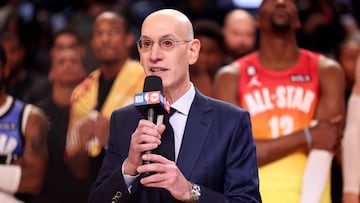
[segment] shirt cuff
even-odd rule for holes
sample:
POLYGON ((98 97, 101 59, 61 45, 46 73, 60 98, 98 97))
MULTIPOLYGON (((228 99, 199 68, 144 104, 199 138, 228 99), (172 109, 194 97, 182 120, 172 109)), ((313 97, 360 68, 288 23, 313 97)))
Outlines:
POLYGON ((124 172, 124 166, 126 160, 127 160, 126 158, 122 165, 122 172, 125 183, 127 185, 129 193, 131 193, 131 189, 134 182, 139 175, 140 174, 138 174, 134 176, 130 175, 126 175, 124 172))

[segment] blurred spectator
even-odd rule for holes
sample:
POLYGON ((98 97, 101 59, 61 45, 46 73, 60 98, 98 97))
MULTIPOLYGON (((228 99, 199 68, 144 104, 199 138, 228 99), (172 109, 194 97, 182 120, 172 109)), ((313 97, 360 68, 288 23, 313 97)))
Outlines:
POLYGON ((64 28, 55 34, 53 38, 52 46, 50 50, 50 54, 51 58, 54 58, 56 54, 60 51, 64 49, 75 49, 77 53, 81 55, 81 59, 84 55, 85 51, 81 37, 73 30, 68 28, 64 28))
POLYGON ((336 59, 337 59, 344 70, 346 78, 346 87, 347 93, 346 97, 348 97, 349 96, 354 83, 355 77, 355 73, 356 61, 360 52, 360 34, 358 35, 354 35, 351 37, 347 38, 343 41, 341 42, 338 50, 336 54, 336 59))
MULTIPOLYGON (((344 69, 346 86, 344 98, 347 104, 352 91, 354 85, 355 79, 355 75, 356 63, 357 59, 360 54, 360 38, 358 38, 353 35, 353 37, 346 38, 343 42, 341 42, 339 47, 337 51, 335 52, 335 56, 338 61, 343 69, 344 69)), ((339 150, 332 164, 332 175, 331 179, 332 185, 331 183, 332 191, 332 203, 342 203, 343 182, 342 161, 342 150, 339 150)))
POLYGON ((223 32, 226 53, 225 54, 225 58, 224 60, 227 65, 232 62, 236 59, 249 53, 255 49, 256 43, 256 27, 254 18, 248 11, 240 9, 236 9, 229 12, 224 19, 223 32))
POLYGON ((224 42, 222 34, 220 25, 216 21, 208 20, 202 19, 204 20, 196 20, 193 22, 195 38, 199 39, 201 43, 201 48, 199 54, 197 62, 190 67, 190 78, 194 85, 196 87, 204 94, 208 96, 212 96, 212 84, 214 76, 216 72, 223 65, 223 55, 224 57, 223 48, 224 50, 223 44, 224 42))
POLYGON ((342 159, 343 163, 342 167, 343 173, 343 190, 342 203, 360 203, 360 198, 359 194, 360 190, 360 162, 359 158, 360 150, 360 130, 359 126, 360 118, 360 78, 360 55, 359 53, 357 60, 354 73, 355 75, 354 85, 353 85, 351 94, 349 97, 347 105, 347 111, 346 124, 344 132, 343 145, 343 154, 342 159))
POLYGON ((308 1, 308 7, 304 8, 300 13, 300 18, 302 25, 302 27, 298 33, 299 35, 299 43, 300 47, 306 48, 315 51, 328 55, 332 53, 336 47, 343 39, 345 35, 345 31, 340 22, 341 11, 337 5, 334 0, 318 0, 314 1, 308 1))
POLYGON ((33 36, 32 34, 36 30, 30 30, 35 28, 37 27, 31 27, 32 22, 28 21, 27 21, 21 16, 20 15, 19 10, 20 2, 18 1, 9 1, 8 4, 4 5, 3 10, 3 14, 2 23, 0 24, 1 32, 4 33, 10 33, 14 35, 19 37, 19 41, 25 46, 30 46, 31 41, 33 36))
MULTIPOLYGON (((340 16, 340 25, 344 28, 345 34, 344 38, 341 42, 338 47, 335 51, 335 58, 337 59, 344 70, 346 79, 345 100, 348 104, 348 100, 351 94, 353 85, 354 86, 356 61, 358 56, 360 52, 360 32, 358 24, 349 9, 348 12, 340 16)), ((332 165, 332 175, 331 179, 332 195, 332 203, 341 203, 342 201, 343 182, 342 161, 342 152, 343 151, 339 150, 334 159, 332 165)), ((346 5, 346 2, 341 3, 346 5)))
POLYGON ((352 5, 351 6, 352 10, 351 11, 358 23, 360 23, 360 1, 356 0, 351 0, 352 5))
POLYGON ((0 42, 4 47, 6 52, 7 58, 7 63, 5 67, 5 74, 7 78, 7 83, 6 88, 8 93, 16 98, 20 99, 26 102, 33 103, 37 102, 48 94, 50 90, 49 85, 47 78, 34 71, 29 68, 25 67, 25 58, 27 53, 25 49, 20 42, 17 36, 9 33, 6 33, 0 36, 0 42))
POLYGON ((46 166, 48 159, 48 154, 46 142, 48 123, 42 110, 35 106, 24 102, 13 97, 7 94, 5 87, 6 82, 5 67, 7 61, 4 48, 0 44, 0 141, 0 203, 22 203, 27 202, 28 198, 35 194, 38 194, 41 189, 46 172, 46 166))
POLYGON ((210 0, 182 0, 184 1, 179 1, 178 5, 176 5, 176 7, 187 15, 192 21, 200 19, 207 19, 216 21, 218 23, 222 23, 222 21, 227 11, 227 9, 222 8, 218 6, 216 1, 210 0))
POLYGON ((104 11, 108 9, 109 4, 105 1, 99 0, 79 0, 77 3, 77 8, 70 17, 68 23, 68 27, 76 31, 80 36, 83 41, 85 48, 84 65, 88 73, 92 72, 94 70, 99 66, 99 62, 97 61, 95 56, 91 48, 90 44, 93 26, 94 21, 97 15, 104 11))
POLYGON ((347 38, 358 38, 359 41, 360 39, 360 31, 359 24, 353 16, 354 15, 347 14, 345 14, 341 16, 341 23, 345 30, 345 36, 347 38))
MULTIPOLYGON (((64 156, 66 139, 66 135, 69 117, 70 96, 74 88, 85 78, 86 74, 85 68, 82 65, 81 59, 82 55, 77 49, 71 48, 63 48, 52 55, 52 66, 48 76, 52 86, 52 94, 48 96, 39 102, 38 106, 44 110, 50 123, 48 138, 47 142, 49 151, 48 171, 45 178, 44 186, 40 194, 33 199, 32 202, 37 203, 83 203, 87 202, 87 198, 89 193, 89 189, 91 185, 90 181, 76 179, 71 173, 65 163, 64 156)), ((56 37, 54 41, 59 41, 56 37)), ((57 35, 60 37, 63 35, 57 35)))
POLYGON ((72 94, 71 101, 69 126, 67 133, 66 153, 68 165, 75 176, 81 178, 89 178, 94 181, 101 166, 102 161, 109 134, 109 121, 111 113, 116 109, 124 106, 133 103, 134 94, 142 91, 143 87, 142 81, 144 80, 145 74, 139 62, 129 58, 129 48, 134 44, 134 37, 130 32, 128 24, 125 17, 113 12, 102 12, 96 19, 94 23, 91 42, 91 46, 96 58, 101 65, 94 71, 79 85, 75 89, 72 94))

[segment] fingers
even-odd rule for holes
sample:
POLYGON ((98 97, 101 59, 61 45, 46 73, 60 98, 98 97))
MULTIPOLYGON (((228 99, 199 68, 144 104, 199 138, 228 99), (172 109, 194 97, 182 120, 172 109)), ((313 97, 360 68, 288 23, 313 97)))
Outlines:
POLYGON ((151 154, 147 155, 143 155, 143 157, 150 158, 147 160, 152 160, 151 164, 142 165, 137 168, 137 172, 140 174, 149 174, 151 175, 146 175, 141 178, 140 182, 144 185, 150 187, 163 187, 170 184, 170 185, 175 182, 176 176, 178 169, 175 163, 159 155, 154 154, 151 154))
POLYGON ((157 154, 143 154, 142 156, 142 160, 151 163, 149 164, 141 165, 137 168, 137 172, 141 174, 144 173, 165 173, 171 171, 176 170, 176 165, 173 161, 169 160, 162 156, 157 154))
POLYGON ((152 135, 159 138, 161 137, 160 134, 161 134, 159 130, 159 126, 158 126, 151 122, 147 120, 142 119, 141 121, 140 119, 138 126, 135 131, 135 133, 136 133, 140 136, 141 134, 145 134, 152 135))
POLYGON ((141 155, 142 157, 143 152, 155 149, 161 144, 161 126, 160 128, 151 122, 143 119, 144 120, 140 120, 138 125, 134 133, 132 134, 128 158, 130 162, 134 164, 135 165, 141 165, 142 161, 143 161, 141 155))
POLYGON ((162 183, 168 180, 166 174, 167 173, 153 173, 153 175, 148 176, 145 178, 143 178, 140 180, 141 184, 145 185, 154 184, 162 183))
POLYGON ((337 124, 341 122, 343 118, 342 119, 342 114, 341 116, 340 114, 330 119, 330 123, 333 124, 337 124))
POLYGON ((159 155, 153 154, 143 155, 144 159, 152 160, 153 161, 159 161, 156 163, 152 163, 147 165, 143 165, 138 167, 138 172, 140 173, 149 172, 153 172, 152 175, 147 176, 140 178, 140 183, 146 187, 163 188, 169 191, 170 193, 175 199, 183 201, 184 200, 184 196, 189 190, 190 183, 184 176, 174 162, 167 159, 159 155))
POLYGON ((328 119, 322 118, 324 119, 318 119, 316 125, 321 124, 332 125, 336 125, 341 123, 343 119, 344 118, 340 115, 338 115, 336 116, 328 119))
POLYGON ((143 160, 145 160, 158 163, 163 164, 167 164, 174 163, 173 161, 169 160, 161 155, 155 154, 143 154, 142 157, 143 160))
POLYGON ((150 122, 145 120, 141 120, 138 126, 132 136, 132 141, 133 139, 132 145, 140 145, 135 147, 135 148, 139 148, 140 152, 141 151, 151 150, 157 147, 161 144, 161 135, 157 126, 150 122))

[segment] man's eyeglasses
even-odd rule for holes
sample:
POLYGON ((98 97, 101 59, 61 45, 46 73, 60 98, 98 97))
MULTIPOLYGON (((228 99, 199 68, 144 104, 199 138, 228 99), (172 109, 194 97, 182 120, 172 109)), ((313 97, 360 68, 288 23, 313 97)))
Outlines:
MULTIPOLYGON (((170 50, 174 48, 176 44, 177 43, 181 43, 179 42, 186 43, 192 41, 190 40, 183 40, 165 39, 161 39, 157 42, 159 46, 162 50, 170 50)), ((137 41, 137 43, 138 47, 142 50, 150 50, 153 46, 155 42, 153 40, 149 39, 141 39, 137 41)))

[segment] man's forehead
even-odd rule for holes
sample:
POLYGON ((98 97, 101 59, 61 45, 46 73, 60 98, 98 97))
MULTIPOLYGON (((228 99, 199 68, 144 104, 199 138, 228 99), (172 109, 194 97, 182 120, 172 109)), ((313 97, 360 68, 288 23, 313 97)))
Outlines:
POLYGON ((156 22, 160 22, 155 19, 150 19, 147 21, 145 21, 143 25, 141 30, 141 34, 145 36, 151 36, 155 35, 159 37, 166 35, 176 35, 177 32, 181 25, 177 23, 177 22, 170 19, 161 19, 161 24, 156 22))
POLYGON ((183 14, 176 10, 170 9, 165 9, 153 13, 148 16, 144 21, 142 25, 141 32, 142 35, 146 35, 148 36, 152 35, 157 36, 158 40, 162 36, 167 34, 171 34, 176 37, 188 38, 193 36, 193 29, 190 20, 183 14))

